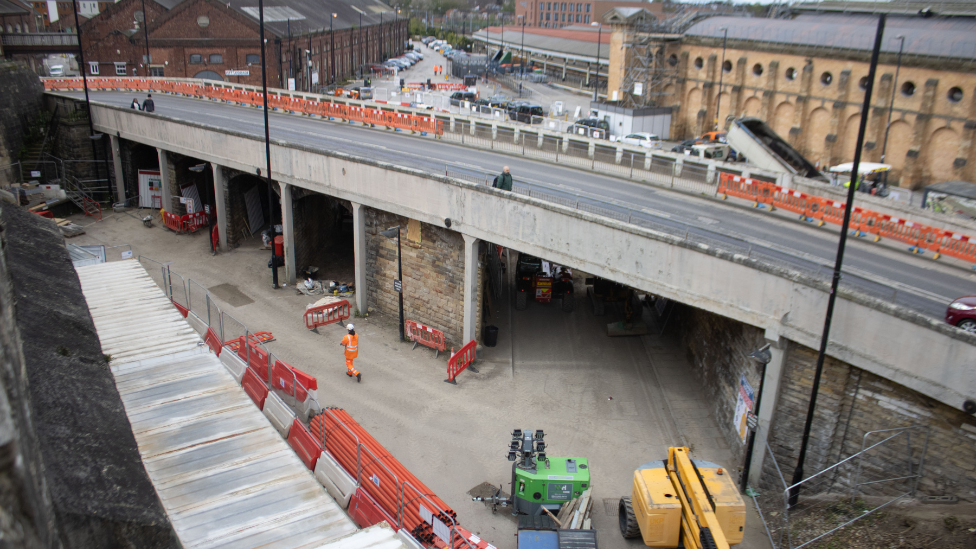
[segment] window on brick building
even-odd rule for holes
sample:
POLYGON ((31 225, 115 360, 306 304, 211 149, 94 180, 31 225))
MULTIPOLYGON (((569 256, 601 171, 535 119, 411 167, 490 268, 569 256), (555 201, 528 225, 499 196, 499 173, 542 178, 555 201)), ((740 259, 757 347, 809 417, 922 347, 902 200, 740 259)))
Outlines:
POLYGON ((584 21, 587 25, 588 24, 591 22, 590 19, 590 15, 586 15, 584 21))
POLYGON ((134 11, 133 16, 134 20, 138 22, 142 22, 144 19, 144 13, 141 11, 134 11))
POLYGON ((221 54, 210 54, 209 57, 209 63, 214 64, 221 64, 223 63, 221 54))
POLYGON ((94 61, 90 61, 92 62, 89 62, 89 74, 92 75, 98 75, 99 73, 99 69, 98 62, 94 61))
POLYGON ((566 21, 566 14, 564 13, 562 14, 561 15, 561 21, 564 22, 566 21))
POLYGON ((247 54, 246 57, 246 63, 251 64, 261 63, 260 62, 260 58, 259 54, 247 54))
POLYGON ((585 8, 586 13, 590 13, 591 8, 591 4, 587 4, 586 3, 585 8))
POLYGON ((122 62, 115 62, 115 74, 118 76, 126 76, 127 74, 126 67, 126 63, 122 62))
POLYGON ((572 3, 571 2, 568 6, 569 11, 571 12, 575 11, 574 10, 575 5, 572 3))
POLYGON ((551 19, 551 15, 550 13, 546 13, 546 21, 550 21, 551 19))
POLYGON ((546 8, 547 10, 551 10, 552 8, 552 4, 551 2, 547 2, 546 4, 546 8))
POLYGON ((200 54, 191 54, 189 57, 189 63, 192 64, 198 64, 202 63, 202 55, 200 54))
POLYGON ((540 12, 539 17, 539 21, 543 21, 544 19, 544 13, 540 12))
POLYGON ((582 12, 583 10, 583 4, 581 3, 577 3, 576 6, 576 11, 578 12, 582 12))
POLYGON ((197 19, 197 24, 201 27, 208 27, 210 23, 210 18, 206 15, 200 15, 197 19))
POLYGON ((152 66, 149 70, 149 77, 164 77, 164 66, 152 66))

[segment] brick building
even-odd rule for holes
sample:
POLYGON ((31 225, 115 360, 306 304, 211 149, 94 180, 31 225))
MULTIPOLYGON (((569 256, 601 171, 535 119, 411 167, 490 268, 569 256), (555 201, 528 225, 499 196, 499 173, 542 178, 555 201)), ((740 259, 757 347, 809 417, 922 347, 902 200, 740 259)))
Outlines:
MULTIPOLYGON (((250 0, 147 0, 150 63, 146 63, 146 43, 141 0, 120 0, 81 25, 87 73, 92 76, 158 76, 213 79, 256 85, 261 84, 258 10, 250 0)), ((269 86, 311 90, 356 74, 366 64, 383 60, 401 52, 407 39, 407 20, 399 17, 396 11, 375 0, 289 0, 282 5, 265 7, 265 51, 269 86)))
POLYGON ((656 15, 659 19, 663 19, 663 2, 619 2, 607 0, 601 0, 581 2, 554 2, 534 0, 515 0, 515 11, 516 21, 520 22, 519 17, 524 18, 526 26, 548 28, 560 28, 573 24, 587 24, 594 22, 602 21, 605 14, 612 9, 618 7, 635 7, 642 8, 656 15))
MULTIPOLYGON (((759 117, 813 162, 824 168, 852 161, 878 16, 870 14, 810 13, 795 9, 783 18, 712 17, 693 24, 675 41, 662 46, 657 60, 676 70, 676 78, 665 86, 660 104, 674 108, 671 135, 682 140, 719 126, 726 128, 737 117, 759 117)), ((927 18, 893 15, 888 18, 872 101, 864 147, 864 161, 884 162, 894 166, 888 182, 912 189, 948 180, 976 181, 976 149, 972 146, 976 121, 976 21, 971 17, 953 17, 951 13, 927 18)), ((635 42, 625 25, 616 24, 610 50, 610 89, 619 97, 627 99, 626 74, 636 68, 631 56, 616 52, 635 42)))

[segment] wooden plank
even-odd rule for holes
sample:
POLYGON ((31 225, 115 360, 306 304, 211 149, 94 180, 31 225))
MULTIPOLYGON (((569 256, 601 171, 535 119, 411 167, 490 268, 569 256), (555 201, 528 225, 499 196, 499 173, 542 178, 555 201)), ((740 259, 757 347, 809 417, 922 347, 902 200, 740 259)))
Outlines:
POLYGON ((571 518, 577 507, 579 502, 579 498, 574 498, 572 501, 565 505, 559 515, 561 520, 563 524, 563 528, 569 528, 569 519, 571 518))
POLYGON ((558 528, 562 528, 562 524, 560 520, 547 509, 543 507, 543 509, 548 516, 555 522, 558 528))
POLYGON ((591 529, 591 520, 590 518, 586 518, 583 522, 581 529, 587 530, 591 529))
POLYGON ((581 525, 583 521, 584 515, 591 501, 590 492, 591 489, 587 489, 581 496, 579 505, 577 510, 573 517, 573 519, 570 524, 570 529, 578 529, 581 525))

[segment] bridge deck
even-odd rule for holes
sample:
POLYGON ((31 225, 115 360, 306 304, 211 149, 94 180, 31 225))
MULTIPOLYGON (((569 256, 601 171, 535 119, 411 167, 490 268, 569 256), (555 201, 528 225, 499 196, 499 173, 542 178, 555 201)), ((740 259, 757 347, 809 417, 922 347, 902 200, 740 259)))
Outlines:
POLYGON ((105 354, 112 355, 111 367, 147 472, 184 548, 314 547, 334 546, 357 547, 374 545, 382 538, 384 546, 402 546, 393 530, 356 532, 357 528, 313 476, 171 304, 137 261, 126 261, 79 267, 77 271, 105 354))

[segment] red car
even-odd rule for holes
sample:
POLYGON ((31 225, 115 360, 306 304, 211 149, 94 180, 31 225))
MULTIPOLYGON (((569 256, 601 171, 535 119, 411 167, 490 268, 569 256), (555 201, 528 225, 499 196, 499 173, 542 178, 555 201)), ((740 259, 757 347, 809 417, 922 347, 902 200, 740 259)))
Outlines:
POLYGON ((959 298, 955 300, 948 306, 946 314, 946 321, 950 324, 971 333, 976 333, 976 295, 972 295, 959 298))

